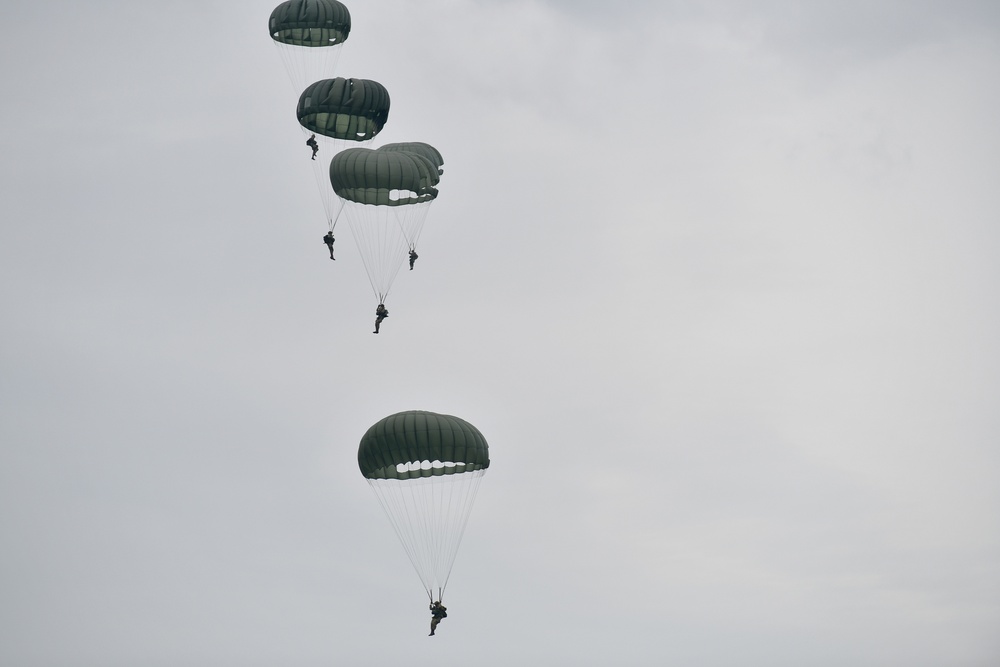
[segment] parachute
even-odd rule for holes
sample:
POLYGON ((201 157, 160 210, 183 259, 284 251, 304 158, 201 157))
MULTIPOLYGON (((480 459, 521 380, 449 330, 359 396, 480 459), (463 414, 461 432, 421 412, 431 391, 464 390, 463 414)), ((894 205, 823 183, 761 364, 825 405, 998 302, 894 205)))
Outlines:
MULTIPOLYGON (((378 148, 379 151, 396 152, 407 152, 422 156, 432 163, 436 169, 439 176, 443 174, 443 158, 438 150, 429 144, 418 142, 389 143, 378 148)), ((410 250, 415 250, 425 221, 430 202, 420 208, 421 215, 406 216, 405 219, 400 219, 400 223, 405 240, 410 250)))
POLYGON ((378 149, 350 148, 338 153, 330 163, 329 180, 333 190, 343 201, 343 212, 350 226, 373 290, 380 303, 384 303, 395 277, 408 255, 407 230, 416 230, 418 236, 429 206, 438 195, 439 170, 431 161, 414 152, 378 149))
POLYGON ((313 169, 331 232, 335 227, 343 203, 331 189, 327 168, 332 157, 347 146, 366 145, 380 132, 388 118, 390 102, 388 91, 380 83, 364 79, 338 77, 314 82, 301 93, 296 110, 296 115, 305 137, 315 134, 319 147, 317 159, 313 161, 313 169))
POLYGON ((336 0, 285 0, 272 11, 269 21, 269 33, 289 75, 295 94, 299 94, 308 84, 333 76, 343 44, 348 37, 351 29, 351 18, 347 7, 336 0))
POLYGON ((379 500, 431 600, 441 600, 483 475, 490 464, 487 442, 476 427, 457 417, 422 411, 405 411, 388 416, 371 426, 361 440, 358 455, 359 468, 379 500))

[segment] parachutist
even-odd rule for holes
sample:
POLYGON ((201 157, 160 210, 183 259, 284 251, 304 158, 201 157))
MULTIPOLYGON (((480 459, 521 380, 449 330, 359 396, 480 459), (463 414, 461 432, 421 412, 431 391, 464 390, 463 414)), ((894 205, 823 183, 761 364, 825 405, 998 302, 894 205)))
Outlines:
POLYGON ((314 161, 319 150, 319 146, 317 142, 315 133, 313 133, 306 142, 306 145, 312 149, 312 155, 311 159, 314 161))
POLYGON ((409 252, 409 269, 413 271, 414 264, 418 256, 414 249, 412 247, 409 252))
POLYGON ((323 238, 324 243, 326 244, 329 249, 330 257, 331 260, 335 260, 333 249, 335 239, 333 234, 331 230, 323 238))
POLYGON ((384 304, 380 303, 376 309, 376 313, 377 317, 375 323, 375 329, 373 333, 378 334, 381 322, 389 315, 389 311, 385 308, 384 304))
MULTIPOLYGON (((357 453, 358 466, 385 513, 406 554, 420 554, 412 563, 429 603, 442 600, 468 519, 482 478, 490 467, 489 447, 484 437, 474 425, 457 417, 419 410, 409 410, 390 415, 373 424, 361 439, 357 453), (439 462, 453 463, 438 468, 439 462)), ((403 568, 406 559, 398 559, 399 569, 403 568)))
POLYGON ((440 600, 433 603, 429 606, 432 616, 429 636, 434 636, 437 625, 439 624, 441 620, 447 617, 446 607, 442 605, 440 600))

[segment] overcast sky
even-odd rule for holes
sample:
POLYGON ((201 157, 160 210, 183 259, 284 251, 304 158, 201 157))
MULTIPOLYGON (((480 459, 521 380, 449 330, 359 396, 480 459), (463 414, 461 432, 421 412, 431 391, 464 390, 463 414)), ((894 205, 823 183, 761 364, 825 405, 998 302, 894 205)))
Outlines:
POLYGON ((390 120, 376 142, 425 141, 442 151, 446 170, 421 238, 417 269, 399 274, 380 336, 371 335, 375 301, 347 226, 338 226, 337 263, 322 245, 325 219, 294 112, 295 96, 266 28, 275 0, 151 3, 6 0, 7 37, 0 43, 0 336, 0 663, 14 667, 419 666, 989 666, 1000 664, 1000 268, 1000 10, 994 2, 599 2, 576 0, 349 0, 354 25, 335 74, 378 80, 391 94, 390 120), (448 617, 433 639, 419 580, 356 465, 357 445, 366 428, 386 415, 415 408, 457 415, 476 425, 490 442, 492 460, 449 582, 448 617))

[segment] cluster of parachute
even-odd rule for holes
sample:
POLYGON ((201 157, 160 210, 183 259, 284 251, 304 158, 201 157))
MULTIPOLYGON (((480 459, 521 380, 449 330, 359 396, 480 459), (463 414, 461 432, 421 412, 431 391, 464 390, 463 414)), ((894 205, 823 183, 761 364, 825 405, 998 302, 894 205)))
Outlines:
POLYGON ((346 6, 336 0, 288 0, 275 7, 269 19, 269 33, 285 65, 295 90, 300 91, 295 115, 305 136, 315 139, 320 159, 311 162, 331 235, 342 213, 347 218, 373 291, 380 304, 384 302, 401 267, 416 248, 430 204, 437 196, 443 161, 440 152, 429 144, 414 142, 388 144, 375 149, 367 148, 387 123, 390 105, 389 93, 383 85, 370 79, 331 77, 341 50, 351 31, 351 16, 346 6))
MULTIPOLYGON (((335 0, 287 0, 274 9, 269 20, 269 33, 299 94, 295 115, 305 135, 316 140, 314 168, 331 236, 341 215, 347 219, 374 292, 382 305, 405 259, 413 258, 429 207, 436 198, 444 160, 438 150, 424 142, 392 143, 374 149, 366 148, 387 123, 390 102, 387 90, 375 80, 330 77, 352 28, 348 8, 335 0)), ((391 415, 374 424, 363 436, 358 453, 359 469, 377 496, 432 603, 440 604, 482 477, 490 463, 487 442, 476 428, 458 417, 423 411, 408 411, 391 415)))

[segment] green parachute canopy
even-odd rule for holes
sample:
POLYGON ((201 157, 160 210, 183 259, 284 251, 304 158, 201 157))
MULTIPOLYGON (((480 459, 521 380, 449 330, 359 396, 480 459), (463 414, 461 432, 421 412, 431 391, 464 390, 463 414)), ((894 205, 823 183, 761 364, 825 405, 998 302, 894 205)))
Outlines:
POLYGON ((439 182, 439 170, 426 158, 416 152, 375 150, 360 148, 350 148, 337 153, 330 163, 330 181, 335 193, 345 200, 365 205, 398 206, 422 203, 437 198, 438 191, 433 186, 439 182))
POLYGON ((351 18, 347 7, 336 0, 288 0, 279 5, 272 11, 269 21, 269 33, 274 41, 295 46, 310 47, 327 47, 342 43, 348 38, 351 28, 351 18))
POLYGON ((422 142, 403 142, 399 143, 392 143, 381 146, 378 150, 389 152, 407 152, 417 154, 429 160, 435 167, 438 171, 438 175, 443 174, 442 168, 444 163, 442 155, 437 149, 430 145, 422 142))
POLYGON ((366 479, 394 479, 399 480, 466 473, 484 470, 490 465, 488 443, 476 427, 457 417, 422 411, 405 411, 384 418, 369 428, 361 440, 358 455, 359 468, 366 479))
POLYGON ((384 86, 374 81, 363 79, 338 77, 314 82, 301 93, 296 110, 296 115, 300 124, 304 129, 333 139, 360 142, 370 140, 380 132, 387 120, 390 104, 389 94, 384 86))

